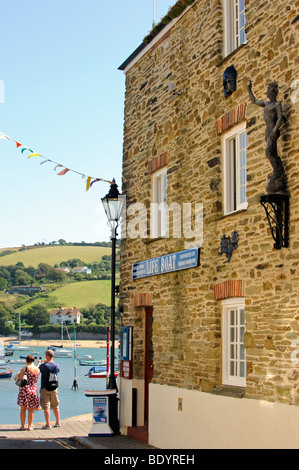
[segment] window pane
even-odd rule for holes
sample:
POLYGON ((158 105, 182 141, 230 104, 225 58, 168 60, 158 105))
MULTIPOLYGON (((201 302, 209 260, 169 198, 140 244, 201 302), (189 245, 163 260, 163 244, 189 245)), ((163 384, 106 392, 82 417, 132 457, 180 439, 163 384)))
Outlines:
POLYGON ((153 222, 153 236, 155 237, 166 236, 167 220, 167 209, 166 205, 167 193, 167 174, 166 170, 160 172, 153 177, 153 202, 157 205, 154 209, 153 222))
POLYGON ((242 30, 244 28, 245 24, 245 18, 244 14, 241 14, 240 17, 240 29, 242 30))
POLYGON ((155 200, 154 202, 160 203, 161 201, 161 196, 160 198, 161 190, 161 177, 157 177, 156 180, 156 189, 155 200))
POLYGON ((164 178, 163 184, 164 182, 164 189, 163 187, 164 193, 163 202, 166 202, 167 200, 167 176, 165 173, 164 178))
POLYGON ((245 185, 245 170, 244 168, 240 170, 240 183, 241 185, 245 185))
POLYGON ((243 343, 244 341, 245 327, 240 327, 240 342, 243 343))
POLYGON ((246 363, 242 362, 240 364, 240 377, 243 377, 241 378, 245 377, 245 364, 246 363))
POLYGON ((233 342, 235 338, 234 329, 235 328, 230 328, 230 341, 233 342))
POLYGON ((242 187, 240 191, 240 202, 241 204, 246 202, 246 192, 245 187, 242 187))
POLYGON ((242 29, 240 34, 240 38, 241 44, 244 44, 246 42, 246 38, 245 31, 246 30, 242 29))
POLYGON ((245 309, 241 308, 243 309, 240 309, 240 323, 241 325, 245 325, 245 309))

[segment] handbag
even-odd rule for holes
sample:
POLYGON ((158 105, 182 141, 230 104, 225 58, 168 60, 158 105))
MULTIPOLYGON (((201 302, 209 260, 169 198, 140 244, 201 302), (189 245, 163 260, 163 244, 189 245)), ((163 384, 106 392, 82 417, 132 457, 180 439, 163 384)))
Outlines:
POLYGON ((23 387, 27 385, 27 368, 26 366, 25 373, 22 378, 23 379, 20 379, 16 380, 15 384, 20 387, 23 387))

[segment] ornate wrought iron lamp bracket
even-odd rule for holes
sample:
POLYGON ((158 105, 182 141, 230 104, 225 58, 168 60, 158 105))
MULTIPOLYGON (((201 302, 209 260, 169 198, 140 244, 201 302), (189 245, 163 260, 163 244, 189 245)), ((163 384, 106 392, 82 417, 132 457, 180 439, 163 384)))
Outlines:
POLYGON ((264 207, 274 243, 274 248, 279 249, 289 246, 289 195, 282 193, 269 193, 271 194, 260 195, 260 204, 264 207))

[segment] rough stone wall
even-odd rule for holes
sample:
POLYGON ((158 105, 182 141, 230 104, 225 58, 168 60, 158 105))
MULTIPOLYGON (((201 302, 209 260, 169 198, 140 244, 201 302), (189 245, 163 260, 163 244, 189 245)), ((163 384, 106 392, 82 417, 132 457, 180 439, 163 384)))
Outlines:
POLYGON ((123 166, 123 191, 127 196, 127 206, 137 201, 150 206, 152 181, 147 167, 154 158, 167 152, 167 203, 203 203, 203 241, 199 268, 132 281, 131 276, 132 263, 185 249, 184 237, 153 240, 149 238, 122 239, 121 284, 123 310, 122 324, 134 326, 133 372, 134 378, 144 378, 144 334, 145 318, 144 307, 133 307, 133 294, 152 293, 154 310, 153 323, 154 371, 153 382, 207 391, 222 383, 221 346, 221 302, 214 297, 214 286, 227 280, 242 280, 245 286, 246 308, 246 332, 245 343, 248 368, 246 397, 299 405, 299 365, 291 361, 292 341, 299 338, 298 286, 299 272, 298 236, 299 224, 299 135, 298 108, 292 83, 299 78, 298 34, 298 1, 246 0, 247 42, 227 57, 223 58, 223 9, 221 0, 198 0, 157 45, 151 48, 126 74, 126 91, 123 166), (264 210, 259 202, 259 196, 265 192, 265 184, 272 170, 265 154, 263 110, 250 103, 246 86, 249 76, 252 80, 254 93, 258 99, 266 99, 267 81, 277 81, 286 121, 282 128, 278 148, 287 174, 290 197, 290 247, 275 251, 264 210), (217 134, 217 120, 245 103, 249 141, 247 171, 248 209, 223 217, 221 136, 217 134), (221 235, 230 235, 234 229, 239 233, 239 248, 234 251, 230 262, 218 255, 221 235), (237 71, 237 89, 229 98, 224 97, 222 85, 223 71, 232 64, 237 71))

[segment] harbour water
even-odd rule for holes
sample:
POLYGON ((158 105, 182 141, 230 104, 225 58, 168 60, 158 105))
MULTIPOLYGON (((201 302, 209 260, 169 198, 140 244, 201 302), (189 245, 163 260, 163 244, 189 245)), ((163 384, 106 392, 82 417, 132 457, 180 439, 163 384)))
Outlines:
MULTIPOLYGON (((60 366, 58 395, 60 402, 60 413, 61 419, 65 419, 74 416, 91 413, 92 409, 91 399, 84 396, 84 390, 106 390, 106 378, 91 378, 87 375, 90 368, 89 366, 80 366, 78 361, 76 361, 76 378, 78 386, 78 390, 72 390, 75 374, 74 358, 73 353, 71 358, 53 358, 60 366)), ((12 364, 8 366, 13 372, 11 379, 0 379, 0 392, 1 396, 0 413, 0 424, 20 424, 20 410, 17 404, 17 399, 19 388, 15 385, 14 376, 26 364, 12 364)), ((94 357, 94 360, 106 360, 106 348, 85 348, 77 346, 76 350, 78 358, 87 355, 94 357)), ((6 358, 7 360, 25 355, 31 354, 35 356, 41 356, 44 360, 46 347, 36 347, 26 351, 15 351, 13 356, 6 358)), ((44 414, 42 410, 34 412, 34 422, 44 422, 44 414)), ((53 412, 51 412, 51 420, 54 420, 53 412)), ((119 351, 115 348, 115 357, 119 351)), ((40 386, 40 377, 37 385, 40 386)), ((38 364, 36 359, 35 364, 38 364)))

